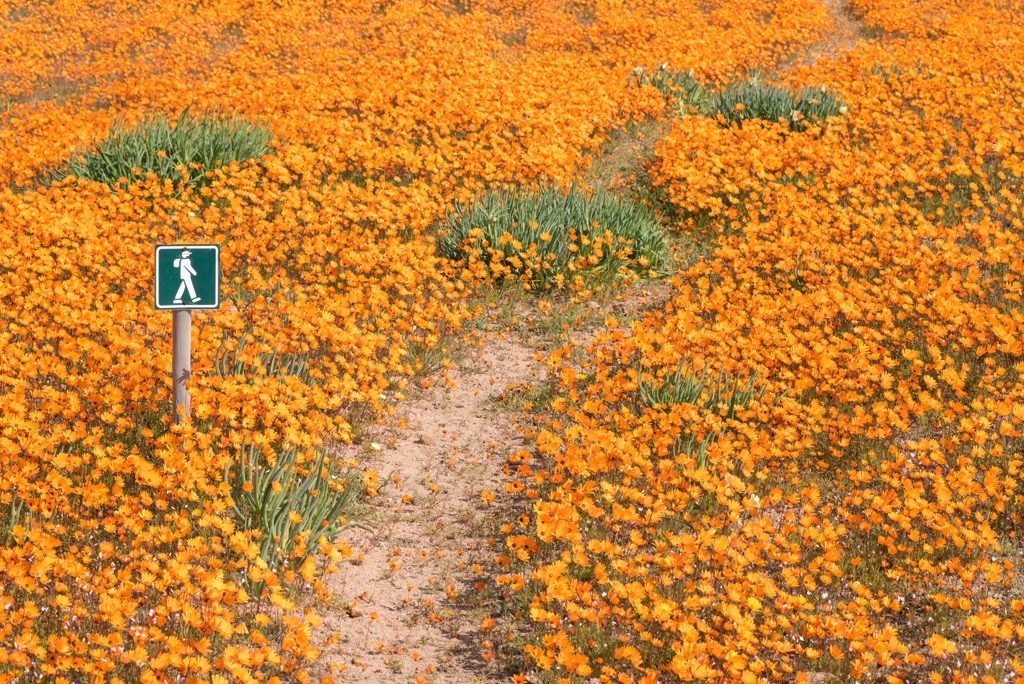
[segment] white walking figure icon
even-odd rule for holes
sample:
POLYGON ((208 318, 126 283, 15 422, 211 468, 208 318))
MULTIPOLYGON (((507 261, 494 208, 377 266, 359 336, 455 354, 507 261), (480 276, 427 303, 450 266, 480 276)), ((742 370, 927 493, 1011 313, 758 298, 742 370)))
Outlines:
POLYGON ((186 248, 182 250, 180 258, 174 259, 174 267, 179 268, 181 283, 175 295, 174 304, 181 304, 183 295, 187 288, 191 303, 200 301, 200 299, 196 294, 192 279, 197 273, 191 263, 190 257, 192 252, 186 248))

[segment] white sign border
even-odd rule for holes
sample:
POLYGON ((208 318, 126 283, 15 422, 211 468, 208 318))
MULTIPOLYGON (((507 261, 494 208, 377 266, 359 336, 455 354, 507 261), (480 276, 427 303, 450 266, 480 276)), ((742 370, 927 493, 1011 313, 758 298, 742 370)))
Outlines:
POLYGON ((153 270, 154 278, 154 308, 158 310, 210 310, 219 309, 221 304, 220 287, 221 274, 220 253, 220 244, 165 244, 155 246, 153 270), (214 303, 195 305, 190 303, 178 305, 161 306, 159 297, 160 287, 158 270, 159 266, 159 255, 162 250, 173 249, 178 250, 186 248, 192 251, 213 249, 215 253, 217 271, 215 289, 216 294, 214 303))

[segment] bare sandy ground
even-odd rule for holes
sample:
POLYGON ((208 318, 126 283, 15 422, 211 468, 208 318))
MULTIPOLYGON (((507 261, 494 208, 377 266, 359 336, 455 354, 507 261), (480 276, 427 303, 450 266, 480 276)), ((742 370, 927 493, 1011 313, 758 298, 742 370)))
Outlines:
POLYGON ((498 552, 480 534, 481 518, 497 511, 484 501, 501 493, 501 468, 507 454, 523 445, 512 425, 512 413, 495 402, 509 385, 542 381, 543 367, 533 360, 534 351, 508 339, 491 338, 449 375, 450 387, 436 386, 399 406, 408 427, 377 436, 364 462, 392 481, 373 504, 369 531, 353 530, 345 536, 356 557, 328 580, 329 588, 348 605, 323 615, 325 629, 340 634, 340 639, 324 655, 337 681, 384 682, 428 681, 461 683, 495 681, 496 667, 482 658, 481 636, 478 623, 460 614, 452 599, 455 595, 473 591, 473 563, 488 563, 498 552))

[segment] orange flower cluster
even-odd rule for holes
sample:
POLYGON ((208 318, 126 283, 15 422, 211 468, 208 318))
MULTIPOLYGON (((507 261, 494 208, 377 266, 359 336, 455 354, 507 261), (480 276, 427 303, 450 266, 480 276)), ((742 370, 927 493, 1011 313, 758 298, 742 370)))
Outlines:
MULTIPOLYGON (((588 236, 578 234, 575 229, 568 229, 568 251, 579 256, 566 262, 563 273, 554 267, 556 253, 543 251, 551 236, 545 233, 539 233, 540 246, 536 241, 524 246, 506 231, 500 238, 498 247, 492 246, 482 238, 482 231, 475 229, 470 232, 465 249, 467 255, 460 279, 465 282, 516 282, 525 289, 566 289, 576 292, 584 292, 593 278, 587 279, 581 274, 591 271, 605 259, 620 263, 615 271, 603 273, 605 279, 616 278, 625 283, 638 278, 633 269, 642 271, 649 263, 646 257, 634 258, 634 248, 622 237, 617 238, 608 231, 592 240, 588 236), (534 285, 535 281, 541 281, 542 285, 534 285)), ((657 275, 651 268, 647 273, 657 275)))
POLYGON ((465 201, 490 182, 568 181, 612 126, 661 104, 656 92, 624 88, 632 67, 670 61, 691 64, 709 79, 729 79, 751 63, 776 63, 790 50, 816 40, 826 20, 813 0, 770 0, 753 9, 738 0, 684 3, 658 0, 630 10, 615 2, 567 3, 389 1, 221 0, 198 3, 150 2, 98 3, 0 3, 0 345, 0 683, 35 678, 58 682, 304 681, 303 664, 317 655, 309 633, 317 618, 293 612, 291 583, 321 585, 302 550, 318 546, 321 566, 344 555, 345 546, 304 538, 283 578, 266 571, 255 534, 239 528, 223 475, 243 443, 259 445, 268 456, 294 445, 307 457, 351 433, 345 417, 361 407, 387 411, 388 392, 417 371, 416 349, 430 348, 465 316, 459 301, 466 285, 449 277, 427 229, 456 198, 465 201), (104 136, 118 115, 135 122, 153 110, 173 116, 184 108, 233 110, 267 122, 278 138, 274 155, 216 171, 211 186, 192 193, 155 178, 112 187, 70 179, 48 188, 40 181, 71 151, 104 136), (173 429, 168 422, 169 316, 152 310, 151 263, 154 243, 222 242, 225 306, 218 312, 194 314, 193 423, 173 429), (265 361, 273 355, 308 360, 304 373, 271 372, 265 361))
POLYGON ((671 303, 626 329, 611 318, 579 368, 565 348, 548 358, 562 390, 549 425, 536 435, 536 451, 514 457, 517 481, 507 487, 531 498, 532 518, 505 540, 532 601, 530 616, 542 633, 526 650, 536 665, 573 681, 799 681, 811 672, 832 673, 841 681, 1024 682, 1024 438, 1024 145, 1022 8, 1010 2, 853 2, 872 37, 850 52, 782 73, 791 85, 820 84, 842 95, 850 111, 800 133, 773 122, 745 122, 741 128, 694 115, 675 119, 650 168, 656 186, 678 212, 677 229, 684 240, 715 239, 712 253, 675 278, 671 303), (638 390, 671 379, 681 363, 755 383, 763 394, 729 416, 725 405, 643 403, 638 390))

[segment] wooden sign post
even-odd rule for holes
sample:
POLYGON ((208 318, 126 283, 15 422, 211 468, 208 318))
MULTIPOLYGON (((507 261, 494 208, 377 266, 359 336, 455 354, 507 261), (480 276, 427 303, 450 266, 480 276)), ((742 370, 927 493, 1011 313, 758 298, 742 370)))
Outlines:
POLYGON ((172 334, 172 397, 173 423, 179 423, 191 416, 190 397, 186 383, 190 379, 191 369, 191 312, 187 310, 173 311, 172 334))
POLYGON ((173 423, 180 423, 191 416, 190 401, 187 384, 191 376, 191 309, 217 309, 220 305, 220 245, 159 245, 155 247, 154 270, 154 300, 156 310, 173 310, 172 333, 172 410, 173 423))

